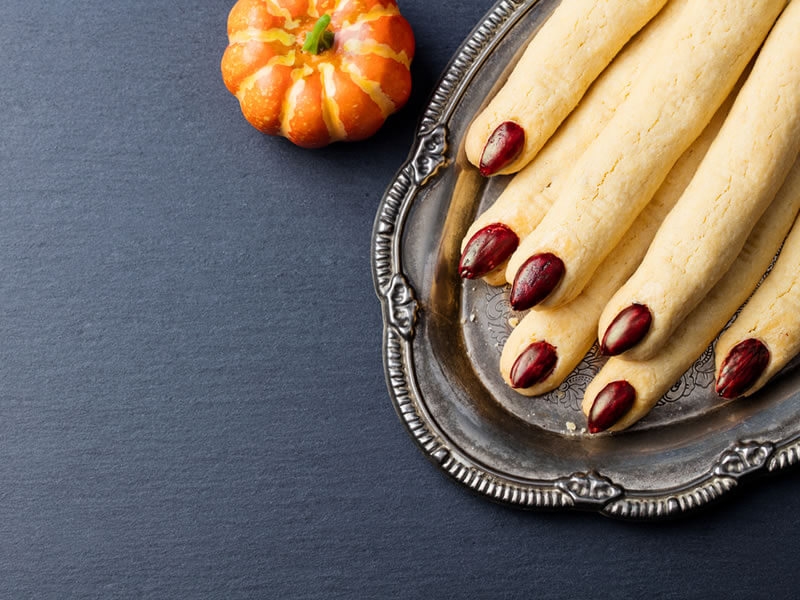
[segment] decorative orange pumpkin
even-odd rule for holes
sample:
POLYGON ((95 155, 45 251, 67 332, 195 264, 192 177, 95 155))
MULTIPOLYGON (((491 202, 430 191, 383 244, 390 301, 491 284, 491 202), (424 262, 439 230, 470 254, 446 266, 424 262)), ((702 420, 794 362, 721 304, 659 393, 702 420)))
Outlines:
POLYGON ((389 116, 405 104, 411 91, 410 64, 413 58, 415 43, 410 25, 400 14, 395 0, 237 0, 228 17, 229 44, 222 59, 221 68, 226 87, 238 98, 244 116, 254 127, 267 134, 284 136, 301 147, 320 147, 338 140, 361 140, 374 134, 389 116))

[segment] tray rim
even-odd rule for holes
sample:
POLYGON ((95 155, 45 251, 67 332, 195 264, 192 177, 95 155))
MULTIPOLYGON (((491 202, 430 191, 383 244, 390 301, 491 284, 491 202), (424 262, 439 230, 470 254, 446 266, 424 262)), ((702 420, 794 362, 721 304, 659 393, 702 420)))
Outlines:
POLYGON ((401 241, 406 219, 416 197, 448 162, 447 125, 463 91, 495 47, 518 21, 542 0, 499 0, 485 15, 452 57, 435 88, 423 113, 409 154, 383 195, 375 218, 371 241, 371 262, 375 291, 381 303, 383 320, 382 352, 387 387, 396 412, 408 432, 425 455, 451 478, 479 495, 501 504, 524 509, 576 509, 628 520, 654 520, 688 515, 726 496, 750 478, 780 471, 800 463, 800 431, 777 439, 741 439, 734 442, 712 461, 704 473, 677 486, 648 490, 629 490, 598 471, 578 471, 553 479, 520 479, 483 464, 453 442, 431 417, 414 371, 413 344, 419 308, 416 294, 403 270, 401 241))

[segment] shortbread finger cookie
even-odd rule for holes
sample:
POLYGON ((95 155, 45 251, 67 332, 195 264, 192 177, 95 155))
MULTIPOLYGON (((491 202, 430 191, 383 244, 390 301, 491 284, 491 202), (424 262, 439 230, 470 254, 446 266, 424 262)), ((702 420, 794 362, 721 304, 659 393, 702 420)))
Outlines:
POLYGON ((506 82, 487 106, 473 121, 465 138, 466 157, 486 175, 516 172, 532 159, 563 120, 575 107, 592 82, 632 36, 644 26, 664 5, 667 0, 563 0, 541 27, 528 46, 506 82))
POLYGON ((739 255, 727 272, 710 291, 702 303, 687 317, 657 354, 645 361, 631 361, 619 356, 610 358, 586 389, 582 409, 587 416, 589 432, 625 429, 644 417, 702 353, 754 289, 778 250, 800 208, 800 160, 793 167, 773 202, 757 223, 739 255))
POLYGON ((661 42, 661 37, 676 20, 689 3, 689 0, 673 0, 635 36, 591 86, 576 108, 531 162, 513 177, 496 201, 473 222, 462 241, 462 253, 459 270, 463 278, 483 277, 492 285, 506 284, 505 267, 508 258, 516 248, 519 242, 537 226, 559 194, 569 167, 573 164, 612 117, 618 105, 628 96, 632 84, 648 66, 651 55, 661 42))
POLYGON ((716 391, 725 398, 751 395, 762 387, 793 358, 800 352, 800 222, 796 222, 785 242, 780 254, 771 272, 752 296, 730 328, 721 335, 715 347, 716 377, 716 391))
POLYGON ((571 169, 561 194, 537 228, 523 240, 508 262, 507 278, 514 281, 510 301, 518 311, 539 304, 552 307, 568 302, 579 294, 601 262, 617 244, 658 188, 675 162, 708 123, 729 92, 764 39, 784 5, 786 0, 693 0, 664 38, 656 55, 608 124, 571 169))
POLYGON ((601 265, 590 282, 579 296, 572 301, 558 308, 529 311, 512 332, 504 346, 500 361, 501 374, 508 384, 522 394, 530 396, 546 393, 559 385, 575 368, 595 342, 597 323, 602 310, 608 300, 638 266, 664 218, 681 196, 722 125, 735 95, 735 89, 703 132, 677 162, 652 200, 639 215, 627 236, 601 265))
POLYGON ((665 220, 645 258, 633 276, 611 299, 600 320, 599 331, 607 353, 614 355, 627 350, 626 357, 633 360, 642 360, 654 355, 672 334, 679 323, 702 299, 708 290, 728 268, 739 252, 752 226, 770 203, 800 151, 800 2, 792 2, 778 20, 758 56, 721 131, 684 195, 665 220))

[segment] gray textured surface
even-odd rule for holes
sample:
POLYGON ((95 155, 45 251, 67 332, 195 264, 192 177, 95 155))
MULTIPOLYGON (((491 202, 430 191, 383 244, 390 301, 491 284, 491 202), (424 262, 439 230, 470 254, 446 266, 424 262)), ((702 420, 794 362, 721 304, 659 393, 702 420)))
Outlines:
POLYGON ((385 386, 380 355, 381 317, 370 274, 369 241, 378 200, 408 151, 417 116, 446 61, 491 3, 470 0, 454 5, 407 0, 400 4, 417 32, 416 91, 408 108, 370 141, 310 152, 262 136, 245 123, 217 70, 230 2, 188 3, 11 0, 0 7, 0 509, 0 598, 162 597, 285 598, 482 597, 721 597, 794 597, 800 483, 795 472, 757 484, 696 518, 656 526, 623 524, 586 514, 517 513, 472 496, 443 477, 418 451, 396 417, 385 386))

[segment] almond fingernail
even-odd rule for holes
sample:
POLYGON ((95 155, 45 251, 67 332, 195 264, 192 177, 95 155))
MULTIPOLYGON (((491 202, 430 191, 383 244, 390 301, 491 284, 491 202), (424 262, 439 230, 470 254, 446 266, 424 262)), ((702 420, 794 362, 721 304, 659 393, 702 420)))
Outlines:
POLYGON ((459 265, 460 277, 469 279, 482 277, 503 263, 516 249, 519 243, 518 235, 504 224, 496 223, 482 228, 471 237, 462 254, 459 265))
POLYGON ((564 275, 565 269, 563 261, 552 253, 542 253, 530 257, 520 268, 515 277, 510 294, 509 301, 513 308, 519 311, 533 307, 547 297, 558 284, 564 275))
POLYGON ((715 388, 716 392, 723 398, 732 399, 742 395, 757 381, 767 367, 770 359, 770 352, 760 340, 749 337, 732 348, 721 365, 715 388))
POLYGON ((510 373, 510 378, 513 388, 522 389, 530 387, 544 380, 552 373, 557 361, 557 349, 545 341, 531 343, 516 359, 510 373))
POLYGON ((647 305, 633 304, 620 312, 607 328, 602 340, 600 349, 603 354, 611 356, 620 354, 631 348, 640 342, 649 331, 652 321, 652 315, 647 305))
POLYGON ((481 156, 479 168, 481 174, 485 176, 493 175, 515 160, 522 150, 525 142, 525 133, 522 127, 513 121, 507 121, 500 124, 489 137, 481 156))
POLYGON ((635 400, 636 392, 632 385, 624 380, 612 382, 605 386, 596 397, 589 413, 587 426, 590 433, 596 433, 605 431, 617 423, 632 407, 635 400))

